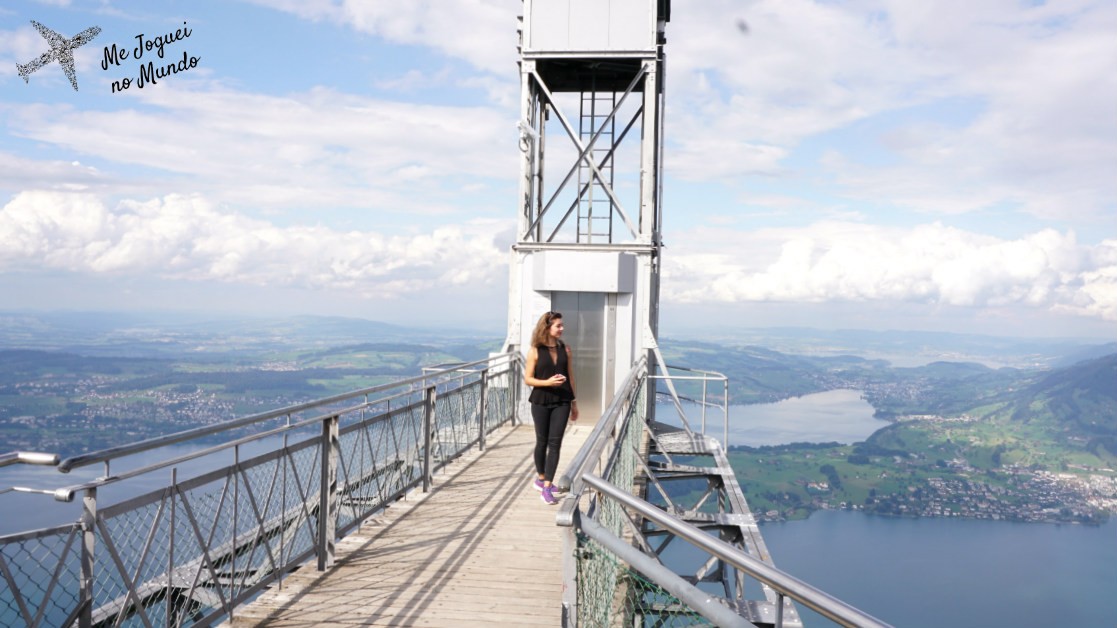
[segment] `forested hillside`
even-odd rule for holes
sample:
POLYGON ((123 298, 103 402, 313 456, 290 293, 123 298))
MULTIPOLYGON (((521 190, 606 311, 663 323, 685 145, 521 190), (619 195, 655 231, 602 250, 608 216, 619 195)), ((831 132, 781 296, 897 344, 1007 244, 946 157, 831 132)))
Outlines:
POLYGON ((1061 368, 1037 372, 943 364, 898 372, 894 383, 911 385, 911 394, 904 398, 892 384, 883 387, 893 423, 875 432, 864 442, 851 445, 823 444, 734 449, 730 456, 751 504, 772 519, 802 516, 814 509, 844 507, 891 515, 1002 518, 1023 521, 1061 521, 1100 522, 1117 506, 1117 358, 1114 354, 1061 368))

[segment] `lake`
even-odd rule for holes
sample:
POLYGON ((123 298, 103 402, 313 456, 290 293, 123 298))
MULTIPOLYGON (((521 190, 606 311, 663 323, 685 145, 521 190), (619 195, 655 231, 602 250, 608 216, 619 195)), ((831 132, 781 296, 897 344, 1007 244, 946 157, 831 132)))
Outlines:
MULTIPOLYGON (((762 524, 762 534, 777 566, 795 576, 895 626, 904 628, 977 627, 1045 628, 1060 626, 1083 628, 1114 628, 1117 624, 1117 518, 1100 527, 933 518, 917 519, 892 518, 847 511, 818 511, 805 520, 762 524)), ((832 623, 800 607, 806 626, 826 626, 832 623)))
MULTIPOLYGON (((862 392, 855 390, 839 389, 797 397, 774 403, 729 406, 728 444, 754 446, 775 445, 796 442, 839 442, 845 444, 862 441, 877 430, 889 424, 885 421, 874 418, 874 408, 862 398, 862 392)), ((721 439, 723 431, 721 411, 707 409, 706 433, 721 439)), ((677 415, 672 404, 660 402, 657 406, 657 420, 677 425, 677 415)), ((684 410, 693 428, 699 431, 701 411, 696 404, 683 403, 684 410)))
MULTIPOLYGON (((762 535, 778 567, 899 628, 976 627, 1047 628, 1054 626, 1117 628, 1117 517, 1101 527, 928 518, 922 519, 893 518, 846 511, 818 511, 805 520, 762 524, 762 535)), ((804 442, 859 442, 888 423, 872 418, 873 409, 856 390, 837 390, 766 404, 730 407, 729 444, 754 446, 804 442)), ((833 623, 800 607, 807 627, 827 626, 833 623)), ((707 432, 721 438, 720 415, 707 413, 707 432)), ((673 408, 659 404, 660 419, 670 421, 673 408)), ((698 416, 693 406, 686 407, 687 416, 698 416)))
POLYGON ((840 389, 792 398, 775 403, 730 406, 729 445, 742 445, 755 446, 783 444, 793 442, 839 442, 845 444, 862 441, 877 430, 888 425, 886 421, 874 418, 874 408, 862 398, 862 393, 856 390, 840 389))

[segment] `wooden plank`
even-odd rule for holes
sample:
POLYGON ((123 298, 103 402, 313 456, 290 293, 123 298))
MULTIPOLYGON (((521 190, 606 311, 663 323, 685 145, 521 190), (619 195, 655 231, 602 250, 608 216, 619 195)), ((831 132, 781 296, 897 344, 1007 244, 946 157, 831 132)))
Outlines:
MULTIPOLYGON (((534 433, 531 425, 506 428, 491 438, 485 453, 468 453, 435 477, 435 488, 428 494, 411 494, 338 543, 335 567, 321 574, 310 563, 263 593, 256 601, 237 612, 225 626, 315 627, 326 625, 400 626, 554 626, 559 622, 561 609, 563 530, 553 524, 557 509, 542 502, 531 483, 535 476, 532 461, 534 433)), ((570 460, 589 434, 590 425, 570 427, 563 442, 563 462, 570 460)))

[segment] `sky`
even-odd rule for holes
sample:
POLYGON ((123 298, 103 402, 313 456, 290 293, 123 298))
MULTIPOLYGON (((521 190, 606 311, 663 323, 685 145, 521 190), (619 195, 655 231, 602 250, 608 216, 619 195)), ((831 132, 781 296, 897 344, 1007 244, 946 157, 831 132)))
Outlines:
MULTIPOLYGON (((267 315, 314 314, 358 317, 395 323, 504 329, 509 265, 517 202, 519 86, 516 46, 521 0, 358 1, 354 0, 18 0, 0 5, 0 311, 145 311, 267 315), (50 49, 32 19, 68 38, 96 25, 101 32, 74 51, 76 91, 56 61, 22 78, 17 69, 50 49), (179 70, 140 84, 147 61, 179 70)), ((797 326, 1117 339, 1117 3, 1110 1, 674 1, 667 32, 662 333, 720 327, 797 326)))

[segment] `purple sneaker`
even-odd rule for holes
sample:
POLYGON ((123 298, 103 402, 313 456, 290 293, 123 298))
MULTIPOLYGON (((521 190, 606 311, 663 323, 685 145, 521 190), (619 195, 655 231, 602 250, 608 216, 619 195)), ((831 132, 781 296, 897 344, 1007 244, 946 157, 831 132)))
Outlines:
POLYGON ((552 491, 552 487, 548 486, 544 486, 541 491, 541 497, 544 502, 549 505, 554 505, 558 503, 558 499, 553 495, 552 491))
MULTIPOLYGON (((537 479, 533 482, 534 489, 538 491, 542 491, 545 485, 543 480, 537 479)), ((552 493, 557 495, 558 494, 566 492, 565 490, 556 485, 552 484, 551 489, 552 493)))

